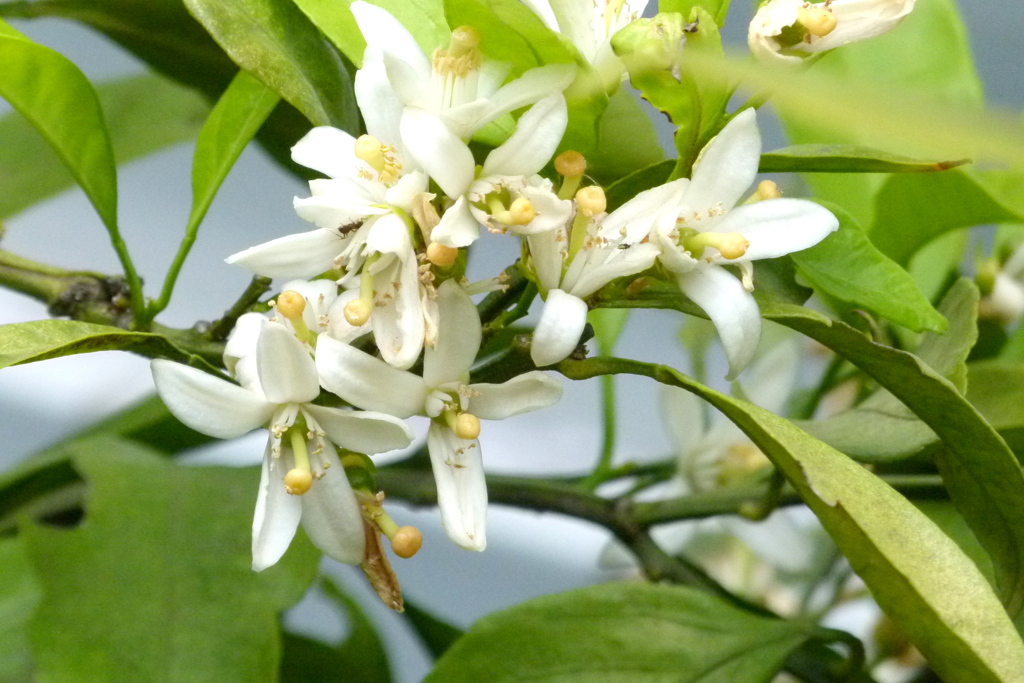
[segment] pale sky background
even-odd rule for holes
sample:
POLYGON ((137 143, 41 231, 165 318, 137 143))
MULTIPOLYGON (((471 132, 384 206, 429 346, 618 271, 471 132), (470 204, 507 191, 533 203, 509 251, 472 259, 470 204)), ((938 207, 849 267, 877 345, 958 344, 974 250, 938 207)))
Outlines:
MULTIPOLYGON (((426 545, 416 558, 395 563, 408 598, 461 627, 496 609, 533 597, 605 580, 612 576, 597 567, 597 556, 607 540, 604 531, 583 522, 494 506, 490 509, 488 550, 481 554, 464 552, 446 540, 434 509, 407 512, 394 504, 391 514, 401 523, 412 523, 424 530, 426 545)), ((259 149, 246 150, 211 208, 170 307, 160 321, 178 327, 218 317, 250 280, 247 272, 223 264, 224 257, 249 246, 310 227, 292 213, 292 197, 308 193, 304 185, 278 169, 259 149)), ((5 428, 5 448, 0 463, 12 463, 153 391, 146 360, 129 354, 101 353, 6 369, 0 373, 0 422, 5 428)), ((596 459, 600 438, 597 382, 566 383, 563 402, 545 411, 485 425, 481 438, 489 472, 565 473, 582 471, 596 459)), ((120 223, 141 274, 147 275, 152 296, 177 246, 189 209, 192 144, 184 144, 120 168, 120 223)), ((80 191, 71 190, 8 221, 4 249, 59 266, 116 273, 120 270, 98 219, 80 191)), ((1021 65, 1024 3, 995 0, 966 0, 961 3, 990 102, 1019 108, 1024 102, 1021 65)), ((138 73, 142 65, 106 39, 76 25, 55 20, 16 23, 20 31, 68 56, 95 82, 138 73)), ((666 455, 671 446, 661 427, 655 392, 648 382, 629 377, 620 382, 619 461, 666 455)), ((637 311, 620 345, 622 355, 686 367, 676 341, 682 317, 669 312, 637 311)), ((490 277, 516 257, 519 248, 513 240, 488 237, 474 246, 473 277, 490 277)), ((415 681, 423 676, 427 659, 406 637, 393 642, 395 681, 415 681)), ((44 307, 19 295, 0 290, 0 324, 45 318, 44 307)), ((201 456, 207 460, 248 458, 255 463, 261 455, 263 435, 253 435, 234 443, 219 445, 201 456)), ((333 622, 315 600, 307 600, 289 622, 305 630, 333 622)), ((386 634, 406 630, 401 618, 389 613, 371 596, 363 601, 386 634)), ((328 562, 324 566, 364 599, 369 593, 359 571, 328 562)), ((747 2, 736 0, 726 34, 733 43, 745 40, 747 2)), ((768 138, 766 148, 781 146, 784 141, 768 138)))

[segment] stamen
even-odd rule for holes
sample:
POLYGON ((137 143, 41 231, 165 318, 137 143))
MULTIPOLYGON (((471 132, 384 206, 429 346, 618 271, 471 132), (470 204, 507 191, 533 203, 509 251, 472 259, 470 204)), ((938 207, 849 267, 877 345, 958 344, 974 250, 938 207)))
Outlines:
POLYGON ((302 495, 308 491, 312 483, 312 475, 305 436, 305 427, 301 425, 293 425, 288 432, 296 467, 286 474, 284 483, 286 492, 293 495, 302 495))
POLYGON ((364 161, 377 172, 380 182, 391 183, 398 178, 401 167, 397 162, 393 154, 394 150, 390 146, 382 144, 378 139, 365 133, 357 139, 355 145, 355 156, 364 161))
POLYGON ((763 180, 758 184, 757 189, 750 201, 760 201, 781 198, 782 193, 777 184, 770 180, 763 180))

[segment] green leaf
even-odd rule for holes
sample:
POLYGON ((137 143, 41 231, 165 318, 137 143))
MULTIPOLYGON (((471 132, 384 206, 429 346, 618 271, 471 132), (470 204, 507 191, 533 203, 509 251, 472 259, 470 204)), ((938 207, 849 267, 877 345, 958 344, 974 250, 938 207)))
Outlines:
MULTIPOLYGON (((120 164, 143 157, 171 145, 194 139, 209 108, 202 97, 162 77, 144 74, 98 85, 97 92, 107 122, 116 162, 120 164)), ((0 218, 9 217, 69 187, 74 181, 65 166, 21 115, 13 113, 0 119, 0 138, 5 142, 0 148, 0 218), (25 159, 32 159, 32 173, 23 172, 25 159)))
POLYGON ((943 171, 968 163, 967 159, 948 161, 924 161, 858 145, 828 144, 804 144, 796 145, 765 153, 761 155, 759 172, 882 173, 911 173, 943 171))
MULTIPOLYGON (((1015 679, 1024 669, 1024 645, 984 576, 955 543, 900 494, 856 462, 798 429, 790 422, 756 406, 708 388, 671 368, 627 360, 598 358, 579 362, 563 361, 558 369, 574 380, 612 372, 638 374, 693 392, 726 415, 780 468, 824 526, 887 615, 893 618, 929 661, 938 675, 949 683, 999 683, 1015 679)), ((809 312, 803 317, 828 330, 827 320, 809 312)), ((807 334, 791 320, 779 320, 807 334)))
POLYGON ((552 681, 563 683, 643 683, 659 681, 721 683, 770 681, 789 653, 808 638, 806 625, 748 613, 710 594, 692 588, 634 583, 611 583, 551 596, 538 598, 481 619, 439 661, 424 683, 552 681))
POLYGON ((42 320, 0 326, 0 368, 70 355, 106 350, 130 351, 150 358, 165 358, 185 363, 197 364, 209 368, 204 362, 179 348, 163 335, 130 331, 108 326, 68 320, 42 320))
POLYGON ((406 599, 404 603, 405 608, 404 615, 422 642, 435 659, 441 656, 463 635, 463 631, 440 619, 406 599))
POLYGON ((915 356, 874 342, 844 323, 833 321, 811 311, 794 307, 780 307, 765 316, 822 343, 860 368, 907 406, 939 436, 944 446, 937 455, 937 463, 951 498, 982 544, 993 558, 1001 597, 1011 615, 1016 619, 1024 607, 1024 524, 1024 473, 1008 446, 994 429, 959 392, 954 384, 940 375, 915 356))
POLYGON ((972 363, 968 366, 968 398, 971 402, 1000 433, 1021 459, 1024 454, 1024 364, 995 359, 987 361, 972 363))
POLYGON ((728 12, 731 0, 660 0, 658 8, 659 12, 673 12, 678 13, 686 17, 690 16, 695 7, 700 7, 713 16, 716 22, 719 27, 723 26, 728 12))
POLYGON ((608 105, 598 122, 597 147, 587 155, 587 174, 600 179, 618 179, 657 163, 664 157, 654 124, 631 91, 621 88, 608 99, 608 105))
POLYGON ((23 540, 17 537, 0 540, 0 679, 6 683, 28 683, 33 680, 33 664, 30 656, 27 625, 42 596, 40 587, 34 575, 32 566, 25 551, 23 540))
POLYGON ((335 52, 323 40, 318 30, 290 0, 184 0, 187 8, 225 51, 243 68, 251 73, 303 113, 315 125, 330 125, 352 132, 358 131, 358 117, 350 80, 335 52))
POLYGON ((116 233, 117 217, 117 182, 114 155, 97 94, 88 80, 74 64, 54 51, 25 39, 0 34, 0 64, 5 65, 0 72, 0 95, 29 121, 57 154, 79 184, 109 230, 116 233))
POLYGON ((280 680, 284 683, 317 683, 324 680, 326 672, 337 672, 349 678, 356 678, 361 683, 390 683, 391 677, 386 651, 376 630, 356 601, 343 593, 333 581, 323 576, 320 584, 326 596, 344 615, 348 628, 347 637, 338 646, 331 646, 324 643, 287 632, 283 634, 283 654, 280 667, 280 680))
POLYGON ((947 322, 931 305, 918 288, 912 277, 907 272, 872 245, 862 228, 849 213, 835 205, 823 203, 839 220, 841 227, 815 246, 793 254, 792 258, 802 275, 821 291, 855 306, 869 310, 896 323, 915 331, 931 330, 938 331, 945 329, 947 322))
POLYGON ((180 467, 135 444, 109 437, 78 444, 74 462, 90 486, 85 521, 73 532, 30 525, 21 530, 44 596, 30 624, 30 637, 41 680, 94 681, 154 681, 158 680, 275 681, 280 653, 277 614, 298 600, 316 575, 319 555, 308 542, 294 544, 279 564, 258 575, 251 570, 250 527, 259 474, 254 468, 180 467))
POLYGON ((906 265, 917 250, 935 238, 949 231, 988 223, 1023 222, 1024 217, 1003 204, 992 195, 973 174, 963 170, 954 170, 947 173, 919 175, 900 175, 889 178, 879 190, 875 204, 875 221, 869 232, 871 239, 880 250, 898 263, 906 265))

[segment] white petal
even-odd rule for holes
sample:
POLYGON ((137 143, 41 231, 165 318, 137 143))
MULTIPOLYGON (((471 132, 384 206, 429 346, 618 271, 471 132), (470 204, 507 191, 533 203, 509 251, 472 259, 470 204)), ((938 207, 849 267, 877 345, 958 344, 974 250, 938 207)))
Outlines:
POLYGON ((401 151, 399 129, 399 122, 404 105, 398 97, 388 79, 382 53, 377 48, 368 46, 364 56, 363 66, 356 73, 354 80, 354 90, 359 110, 363 117, 367 133, 375 137, 381 142, 395 146, 401 151))
POLYGON ((373 222, 366 239, 366 246, 372 252, 379 252, 385 254, 394 254, 403 260, 412 256, 413 249, 408 229, 404 220, 394 213, 387 213, 373 222))
POLYGON ((423 378, 427 386, 434 388, 448 382, 458 380, 469 370, 479 350, 482 336, 480 319, 476 308, 469 296, 454 280, 447 280, 438 289, 438 308, 440 317, 437 343, 433 349, 428 348, 425 352, 423 378))
POLYGON ((260 383, 269 401, 276 404, 295 403, 304 403, 314 400, 319 394, 319 383, 315 363, 302 343, 283 325, 264 321, 257 344, 257 367, 260 383))
POLYGON ((314 481, 308 493, 295 497, 301 499, 302 525, 313 544, 330 557, 345 564, 356 565, 363 561, 365 553, 365 534, 360 506, 356 498, 343 468, 333 448, 328 448, 321 457, 331 466, 326 469, 323 477, 314 481))
POLYGON ((423 348, 425 336, 425 323, 420 290, 418 263, 412 255, 398 262, 374 280, 375 290, 390 286, 389 280, 397 274, 399 286, 393 297, 382 306, 376 306, 370 318, 370 322, 376 343, 385 361, 390 365, 403 370, 409 368, 416 362, 423 348))
POLYGON ((693 452, 706 431, 705 411, 703 402, 691 393, 677 387, 661 385, 660 393, 663 422, 671 438, 675 451, 681 458, 693 452))
POLYGON ((801 44, 798 49, 808 52, 820 52, 836 48, 854 42, 867 39, 881 35, 893 29, 914 8, 915 0, 847 0, 832 3, 830 7, 837 21, 835 29, 830 33, 805 45, 801 44))
POLYGON ((404 175, 391 187, 386 190, 384 202, 389 205, 398 207, 411 214, 414 201, 417 195, 426 192, 429 182, 427 176, 419 171, 412 171, 404 175))
POLYGON ((226 341, 223 357, 225 366, 230 373, 234 374, 237 362, 243 357, 255 354, 257 341, 264 318, 263 314, 250 312, 244 314, 238 318, 226 341))
POLYGON ((168 408, 182 423, 199 432, 222 439, 235 438, 268 423, 276 407, 259 393, 243 388, 194 368, 166 360, 158 359, 151 362, 151 369, 158 392, 168 408))
POLYGON ((531 234, 526 237, 532 261, 540 284, 543 289, 552 290, 558 288, 561 281, 563 261, 565 257, 563 249, 567 241, 565 230, 552 230, 552 231, 536 234, 531 234))
POLYGON ((346 449, 365 454, 376 454, 407 447, 413 439, 412 432, 403 420, 383 413, 364 411, 350 411, 307 404, 303 407, 321 427, 333 443, 346 449))
POLYGON ((321 384, 327 389, 349 403, 362 409, 382 412, 402 418, 421 413, 426 400, 427 388, 422 379, 408 372, 394 368, 381 360, 322 334, 317 341, 316 365, 320 375, 321 384))
MULTIPOLYGON (((573 215, 573 202, 569 200, 561 200, 549 187, 536 187, 532 185, 527 185, 520 190, 521 195, 530 201, 537 214, 533 221, 523 226, 510 226, 513 232, 518 235, 526 235, 553 230, 566 226, 573 215)), ((545 181, 546 185, 551 181, 545 181)))
POLYGON ((438 502, 444 528, 450 539, 461 547, 470 550, 483 551, 486 546, 486 517, 487 493, 480 448, 478 440, 467 441, 458 438, 449 429, 432 422, 428 432, 428 448, 438 495, 438 502))
POLYGON ((780 569, 792 572, 802 572, 813 560, 815 552, 815 543, 810 529, 801 529, 790 514, 790 510, 778 510, 765 520, 756 523, 736 517, 725 517, 720 520, 726 530, 744 543, 757 555, 780 569))
POLYGON ((819 205, 807 200, 781 198, 762 201, 736 208, 728 212, 715 226, 715 232, 737 232, 746 237, 751 243, 741 261, 749 261, 768 258, 774 258, 814 246, 839 227, 839 222, 831 212, 819 205))
POLYGON ((226 263, 239 265, 258 275, 267 277, 310 278, 332 268, 334 259, 341 250, 341 237, 333 230, 317 229, 312 231, 287 236, 264 243, 237 253, 225 259, 226 263))
POLYGON ((389 84, 405 107, 414 107, 432 110, 431 85, 432 75, 429 71, 425 73, 407 61, 396 57, 385 50, 383 54, 383 62, 389 84))
POLYGON ((601 222, 598 231, 601 236, 610 239, 617 239, 625 232, 625 242, 632 243, 640 241, 650 233, 659 215, 665 212, 678 212, 680 203, 690 183, 689 179, 682 178, 641 192, 608 215, 601 222))
POLYGON ((596 253, 597 260, 586 267, 571 280, 567 271, 562 283, 574 296, 583 297, 589 296, 605 285, 617 278, 640 273, 653 265, 660 252, 656 245, 648 243, 632 244, 625 249, 614 249, 610 256, 596 253))
POLYGON ((408 107, 403 113, 400 125, 403 143, 408 153, 441 188, 450 197, 457 197, 466 191, 473 179, 475 164, 472 154, 467 145, 437 117, 423 109, 408 107))
POLYGON ((767 62, 774 61, 779 62, 798 63, 802 60, 797 56, 782 55, 780 45, 775 39, 783 30, 796 22, 798 9, 804 4, 804 0, 772 0, 760 7, 754 17, 748 29, 748 46, 752 54, 756 59, 767 62))
MULTIPOLYGON (((293 207, 296 213, 300 218, 332 233, 340 238, 340 228, 360 222, 371 216, 386 213, 386 209, 370 206, 359 201, 347 201, 337 196, 315 195, 307 198, 296 197, 293 201, 293 207)), ((340 251, 342 247, 337 247, 333 255, 340 251)))
POLYGON ((432 71, 430 62, 409 31, 393 16, 385 10, 360 0, 350 4, 350 9, 367 44, 402 61, 407 63, 428 79, 432 71))
POLYGON ((292 496, 285 491, 280 460, 274 462, 270 454, 269 442, 263 464, 252 530, 252 567, 254 571, 261 571, 275 564, 283 555, 294 536, 302 515, 302 504, 298 497, 292 496), (271 471, 272 462, 275 469, 271 471))
POLYGON ((785 340, 773 346, 756 361, 750 368, 741 384, 748 400, 765 409, 777 414, 784 414, 786 403, 792 394, 795 386, 800 358, 795 344, 785 340))
POLYGON ((473 395, 469 402, 469 411, 478 418, 498 420, 552 405, 560 399, 562 394, 562 385, 558 379, 537 371, 533 371, 513 378, 501 384, 472 384, 469 388, 478 395, 473 395))
POLYGON ((691 210, 704 213, 713 208, 728 209, 734 206, 751 185, 757 173, 761 150, 761 140, 754 109, 747 109, 730 121, 716 137, 712 139, 702 151, 693 169, 692 179, 682 201, 691 210))
POLYGON ((537 14, 548 28, 555 32, 559 32, 559 26, 549 0, 522 0, 523 3, 536 14, 537 14))
POLYGON ((480 237, 480 225, 471 212, 469 203, 464 195, 458 197, 454 204, 445 211, 439 223, 431 232, 431 240, 452 248, 469 246, 480 237))
POLYGON ((564 96, 559 92, 543 98, 522 115, 512 136, 503 144, 489 153, 483 165, 481 175, 486 176, 496 175, 529 176, 536 174, 551 160, 565 131, 567 123, 567 109, 564 96))
POLYGON ((531 358, 538 368, 554 364, 568 357, 578 345, 586 323, 587 304, 581 299, 556 288, 548 293, 540 320, 533 334, 531 346, 531 358))
POLYGON ((312 129, 291 148, 291 157, 296 163, 320 172, 332 178, 347 178, 356 176, 359 163, 354 154, 355 138, 346 132, 330 126, 320 126, 312 129))
POLYGON ((761 332, 761 319, 759 310, 753 296, 744 289, 740 281, 724 269, 716 266, 706 265, 684 274, 677 274, 677 281, 683 293, 706 312, 716 327, 728 358, 730 370, 727 379, 734 379, 748 364, 756 351, 761 332))

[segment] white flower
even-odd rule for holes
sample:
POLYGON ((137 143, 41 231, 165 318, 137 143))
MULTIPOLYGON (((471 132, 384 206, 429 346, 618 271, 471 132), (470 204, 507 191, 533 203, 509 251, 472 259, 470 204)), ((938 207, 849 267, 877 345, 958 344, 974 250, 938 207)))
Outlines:
POLYGON ((1022 245, 1017 247, 1010 257, 995 273, 991 283, 991 288, 986 295, 982 297, 979 303, 979 314, 1006 324, 1014 324, 1024 316, 1024 247, 1022 245))
POLYGON ((851 43, 881 35, 891 30, 914 8, 915 0, 830 0, 815 4, 798 0, 769 0, 760 7, 750 25, 748 33, 748 45, 753 55, 759 60, 798 63, 805 55, 823 52, 851 43))
POLYGON ((574 79, 576 68, 573 64, 553 64, 532 69, 503 86, 511 65, 482 58, 478 47, 479 35, 470 27, 456 28, 449 47, 438 46, 431 56, 424 54, 410 33, 388 12, 361 0, 351 3, 351 9, 367 43, 363 66, 356 75, 355 86, 361 109, 398 113, 398 128, 405 150, 452 199, 461 196, 473 180, 473 156, 466 143, 477 131, 502 116, 565 89, 574 79))
POLYGON ((386 361, 404 369, 413 365, 422 350, 425 334, 424 292, 407 218, 417 197, 427 190, 427 177, 420 171, 405 172, 395 149, 368 135, 356 139, 344 132, 327 126, 313 129, 292 148, 294 160, 332 177, 310 181, 311 197, 294 199, 297 213, 321 229, 276 239, 232 255, 226 261, 267 277, 310 277, 335 268, 345 272, 338 282, 347 288, 359 287, 359 310, 347 301, 348 321, 357 326, 369 319, 378 346, 386 361))
MULTIPOLYGON (((561 139, 567 124, 566 101, 560 92, 539 101, 520 118, 515 133, 503 144, 489 153, 482 167, 480 177, 446 210, 439 223, 431 233, 431 240, 450 247, 465 247, 478 238, 480 223, 493 232, 504 232, 512 227, 518 235, 554 229, 568 220, 572 212, 571 201, 559 199, 552 190, 552 183, 536 174, 550 161, 561 139)), ((474 176, 471 157, 466 169, 451 169, 461 175, 474 176)))
POLYGON ((654 222, 649 239, 661 249, 659 260, 675 277, 682 292, 707 313, 717 329, 729 360, 731 380, 747 365, 755 353, 761 332, 760 312, 752 295, 752 260, 778 257, 813 246, 839 227, 838 220, 824 208, 808 200, 776 198, 735 206, 756 177, 762 145, 753 109, 742 111, 705 147, 693 169, 692 178, 673 181, 655 189, 640 202, 641 196, 630 202, 638 215, 648 212, 643 220, 624 225, 627 235, 645 230, 654 222), (743 275, 743 283, 721 266, 738 265, 743 275))
POLYGON ((455 543, 466 549, 483 550, 486 544, 485 527, 487 495, 478 436, 480 428, 479 419, 502 419, 553 404, 561 397, 561 385, 558 380, 535 371, 521 375, 501 384, 468 384, 469 371, 481 344, 480 320, 475 307, 467 294, 454 281, 448 280, 437 289, 440 320, 438 342, 435 348, 426 349, 422 377, 395 368, 359 350, 324 336, 319 339, 316 362, 323 386, 353 405, 402 417, 424 415, 432 419, 428 435, 428 447, 438 493, 438 502, 446 532, 455 543))
POLYGON ((625 66, 611 49, 611 38, 621 29, 641 16, 648 3, 647 0, 521 0, 536 13, 551 30, 563 34, 595 69, 600 76, 606 90, 611 91, 618 87, 625 73, 625 66))
POLYGON ((170 411, 185 424, 201 433, 224 439, 236 438, 260 426, 271 432, 266 449, 253 524, 253 568, 258 572, 276 563, 290 544, 300 520, 311 540, 329 556, 344 563, 358 564, 363 560, 365 540, 361 511, 335 450, 335 445, 362 453, 378 453, 408 446, 413 434, 401 420, 384 414, 334 409, 311 404, 320 391, 315 364, 303 344, 285 326, 263 320, 255 349, 258 389, 241 387, 188 366, 164 360, 154 360, 151 365, 157 390, 170 411))

